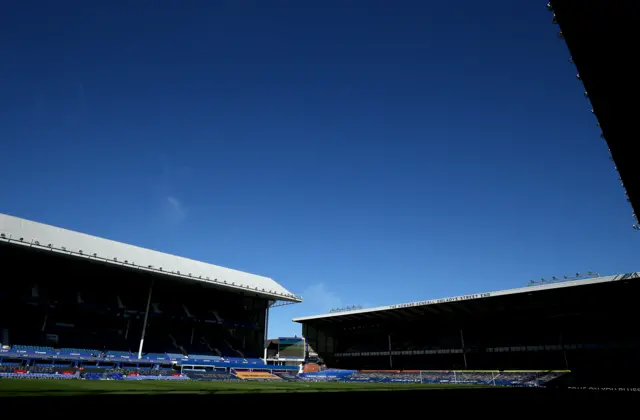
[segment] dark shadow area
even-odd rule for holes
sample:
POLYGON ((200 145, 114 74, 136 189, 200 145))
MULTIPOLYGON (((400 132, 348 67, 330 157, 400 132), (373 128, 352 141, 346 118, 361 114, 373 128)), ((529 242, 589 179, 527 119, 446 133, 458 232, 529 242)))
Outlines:
POLYGON ((640 19, 640 14, 636 0, 550 0, 564 39, 568 46, 572 59, 576 66, 616 165, 636 214, 640 214, 640 185, 637 178, 635 147, 637 135, 637 108, 636 101, 639 91, 635 59, 637 48, 637 23, 640 19))
POLYGON ((475 389, 369 392, 332 392, 213 395, 126 395, 55 397, 17 397, 0 399, 4 409, 29 407, 30 414, 40 411, 51 413, 59 409, 67 412, 72 407, 79 409, 86 407, 122 408, 119 412, 123 414, 168 415, 174 411, 177 413, 186 409, 193 413, 217 407, 231 407, 235 410, 242 410, 243 414, 264 414, 267 407, 285 407, 307 413, 320 409, 327 415, 339 417, 352 414, 362 415, 379 414, 380 408, 408 410, 404 414, 412 414, 411 408, 417 408, 421 411, 430 408, 438 412, 468 412, 478 414, 482 407, 493 410, 513 405, 507 403, 528 404, 520 407, 528 412, 548 412, 551 408, 556 415, 560 412, 576 413, 599 407, 610 407, 614 403, 619 410, 622 404, 637 402, 640 393, 625 391, 563 391, 543 389, 513 389, 475 389))
MULTIPOLYGON (((532 371, 572 371, 563 376, 556 386, 601 387, 631 387, 640 385, 640 332, 637 327, 640 320, 635 304, 640 291, 640 282, 635 272, 591 281, 564 282, 521 289, 515 293, 449 302, 410 306, 366 313, 357 313, 303 320, 303 336, 329 367, 342 369, 422 371, 422 379, 462 383, 477 374, 463 372, 493 370, 495 374, 486 374, 485 383, 492 379, 503 385, 513 385, 512 379, 525 385, 532 371), (446 374, 458 370, 457 376, 446 374)), ((551 385, 549 375, 542 384, 551 385)))

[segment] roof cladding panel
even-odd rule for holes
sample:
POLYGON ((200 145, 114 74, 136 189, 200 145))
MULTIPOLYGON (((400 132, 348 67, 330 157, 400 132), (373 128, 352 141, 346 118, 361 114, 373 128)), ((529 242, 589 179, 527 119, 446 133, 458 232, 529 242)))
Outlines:
POLYGON ((87 258, 95 258, 109 263, 123 265, 188 279, 197 282, 211 283, 231 289, 249 290, 270 296, 276 300, 300 301, 301 300, 272 279, 186 258, 168 254, 64 229, 7 215, 0 214, 0 234, 4 235, 2 240, 21 245, 35 247, 87 258))
POLYGON ((386 317, 398 315, 410 316, 417 309, 423 314, 430 312, 435 316, 439 316, 445 313, 462 312, 466 314, 474 314, 489 308, 495 308, 515 300, 514 298, 529 296, 551 291, 578 290, 588 286, 595 286, 610 283, 619 283, 633 280, 637 282, 640 278, 640 272, 577 280, 562 281, 529 286, 513 289, 445 298, 428 300, 356 310, 331 313, 297 318, 293 319, 294 322, 304 323, 317 321, 338 322, 380 314, 386 317))

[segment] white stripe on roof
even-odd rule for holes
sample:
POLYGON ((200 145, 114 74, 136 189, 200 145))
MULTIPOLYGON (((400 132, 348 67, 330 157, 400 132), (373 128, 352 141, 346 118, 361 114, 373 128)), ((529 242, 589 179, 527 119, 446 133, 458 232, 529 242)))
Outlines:
POLYGON ((0 241, 12 243, 90 259, 94 259, 113 264, 179 277, 193 281, 213 284, 228 289, 245 290, 277 300, 297 302, 301 300, 271 278, 260 276, 143 248, 27 220, 7 215, 0 214, 0 241))
POLYGON ((311 316, 294 318, 293 322, 301 322, 320 319, 332 318, 357 314, 361 314, 413 307, 433 305, 445 303, 488 298, 493 297, 540 291, 595 284, 636 279, 640 278, 640 272, 634 272, 632 273, 615 275, 588 279, 576 280, 543 284, 493 292, 473 294, 453 297, 413 302, 395 305, 383 306, 372 308, 338 312, 311 316))

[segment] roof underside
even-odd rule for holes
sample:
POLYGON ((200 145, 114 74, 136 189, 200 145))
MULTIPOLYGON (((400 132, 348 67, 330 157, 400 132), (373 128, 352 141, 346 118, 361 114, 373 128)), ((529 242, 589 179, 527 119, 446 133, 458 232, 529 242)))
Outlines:
POLYGON ((293 319, 294 322, 305 323, 323 322, 321 323, 367 320, 384 320, 402 319, 429 315, 438 316, 455 313, 466 314, 472 314, 486 312, 493 309, 508 306, 517 299, 523 296, 538 295, 542 296, 544 292, 554 292, 576 291, 590 285, 601 285, 617 282, 625 282, 640 279, 640 272, 588 279, 553 283, 507 290, 416 302, 365 309, 297 318, 293 319))
POLYGON ((195 282, 207 283, 230 290, 247 291, 275 300, 297 302, 301 300, 272 279, 210 264, 97 237, 6 215, 0 214, 0 241, 59 253, 79 258, 89 259, 175 277, 195 282))
POLYGON ((630 105, 636 103, 638 92, 637 65, 635 65, 637 42, 632 40, 637 38, 637 23, 640 18, 636 2, 630 1, 596 0, 592 1, 578 0, 550 0, 554 15, 577 69, 609 149, 636 215, 640 215, 640 184, 634 174, 637 170, 636 165, 635 140, 637 136, 637 106, 630 105))

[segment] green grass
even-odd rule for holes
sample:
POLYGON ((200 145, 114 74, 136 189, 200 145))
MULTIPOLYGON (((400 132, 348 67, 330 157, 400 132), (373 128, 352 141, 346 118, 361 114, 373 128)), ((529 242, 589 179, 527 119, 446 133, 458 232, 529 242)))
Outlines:
POLYGON ((470 387, 468 385, 438 384, 395 384, 373 383, 337 383, 281 382, 277 383, 269 382, 212 382, 196 381, 184 382, 162 381, 95 381, 73 380, 38 380, 0 379, 0 397, 17 396, 72 395, 123 394, 227 394, 250 393, 329 392, 366 391, 388 391, 417 390, 470 387))

